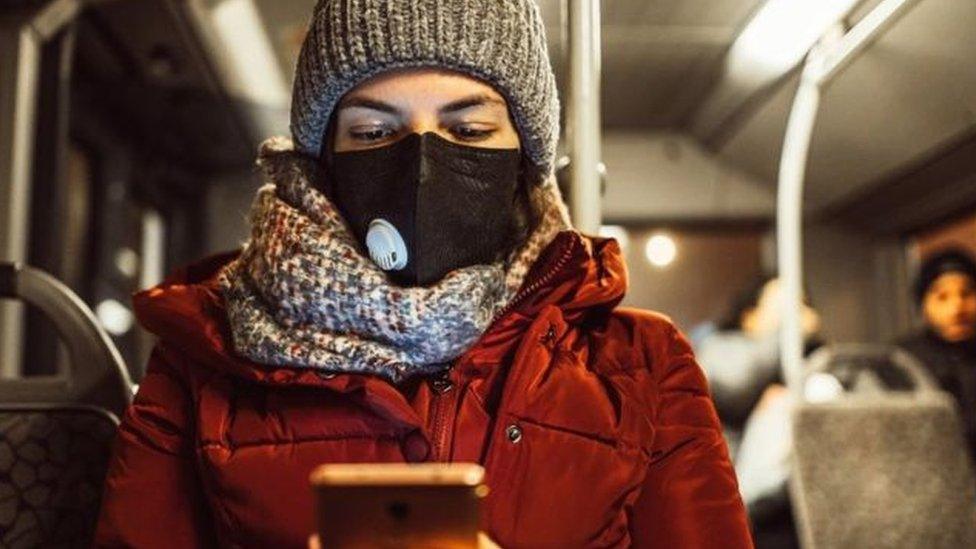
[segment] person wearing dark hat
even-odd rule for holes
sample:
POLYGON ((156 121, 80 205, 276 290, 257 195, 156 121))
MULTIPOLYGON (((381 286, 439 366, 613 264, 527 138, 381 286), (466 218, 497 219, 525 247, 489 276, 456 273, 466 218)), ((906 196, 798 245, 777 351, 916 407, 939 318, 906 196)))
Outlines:
POLYGON ((928 369, 943 389, 950 393, 958 402, 972 455, 976 458, 976 261, 967 253, 959 249, 946 249, 929 257, 922 265, 915 283, 915 297, 924 321, 924 329, 898 340, 897 344, 920 360, 928 369))
POLYGON ((104 491, 96 547, 305 547, 315 525, 309 473, 322 463, 476 462, 486 470, 481 530, 502 547, 658 547, 747 549, 752 546, 742 498, 705 379, 684 336, 664 315, 617 307, 627 291, 626 269, 617 243, 573 231, 552 170, 558 136, 559 106, 539 8, 534 0, 319 0, 298 60, 291 114, 291 138, 272 138, 262 147, 258 161, 265 178, 250 215, 251 236, 240 253, 207 259, 133 298, 140 322, 160 338, 136 398, 123 417, 104 491))

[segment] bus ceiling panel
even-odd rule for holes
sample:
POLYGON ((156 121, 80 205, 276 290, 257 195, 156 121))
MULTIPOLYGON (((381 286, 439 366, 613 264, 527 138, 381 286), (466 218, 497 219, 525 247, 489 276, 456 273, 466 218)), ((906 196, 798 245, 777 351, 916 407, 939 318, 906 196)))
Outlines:
MULTIPOLYGON (((923 0, 912 11, 832 82, 825 91, 811 148, 806 189, 807 207, 812 211, 835 209, 859 197, 867 189, 946 147, 976 127, 976 72, 968 70, 976 53, 976 3, 953 0, 923 0)), ((793 75, 764 97, 761 106, 752 111, 720 149, 721 157, 772 186, 775 182, 787 117, 796 91, 797 76, 793 75)))
POLYGON ((41 42, 47 42, 73 22, 82 8, 83 0, 7 0, 0 4, 0 26, 9 27, 29 26, 37 40, 41 42))
POLYGON ((604 65, 602 107, 605 128, 673 128, 679 126, 704 98, 716 69, 720 64, 733 34, 731 30, 680 37, 672 33, 645 30, 621 32, 610 29, 604 39, 604 65))
POLYGON ((203 174, 247 169, 253 162, 254 145, 242 132, 242 125, 225 99, 198 89, 164 89, 135 81, 94 81, 79 77, 74 83, 72 102, 72 134, 84 140, 92 134, 106 134, 139 152, 138 158, 177 169, 203 174))
MULTIPOLYGON (((294 71, 308 21, 317 0, 254 0, 254 4, 267 30, 267 35, 276 54, 286 80, 290 83, 294 77, 294 71)), ((215 0, 208 0, 209 4, 216 4, 215 0)))
POLYGON ((604 2, 604 22, 609 25, 656 25, 678 27, 726 27, 740 22, 749 16, 761 0, 614 0, 604 2))
POLYGON ((604 70, 603 103, 605 128, 673 128, 683 126, 704 100, 720 72, 725 54, 742 26, 761 1, 757 0, 628 0, 604 3, 603 50, 604 70))
POLYGON ((250 119, 256 109, 230 96, 216 69, 217 62, 190 24, 181 3, 174 0, 128 0, 96 3, 86 12, 79 32, 75 108, 95 109, 112 122, 118 133, 148 154, 192 170, 208 172, 243 169, 251 164, 258 136, 253 135, 250 119))
POLYGON ((922 230, 956 216, 971 214, 976 210, 976 129, 954 140, 951 144, 898 172, 869 185, 859 196, 824 213, 825 217, 863 231, 886 236, 901 236, 922 230))
POLYGON ((219 84, 205 54, 179 10, 170 0, 129 0, 96 4, 90 11, 91 20, 103 39, 108 41, 118 50, 118 54, 128 57, 133 64, 130 68, 137 72, 128 76, 159 87, 181 89, 196 89, 214 93, 219 92, 219 84))

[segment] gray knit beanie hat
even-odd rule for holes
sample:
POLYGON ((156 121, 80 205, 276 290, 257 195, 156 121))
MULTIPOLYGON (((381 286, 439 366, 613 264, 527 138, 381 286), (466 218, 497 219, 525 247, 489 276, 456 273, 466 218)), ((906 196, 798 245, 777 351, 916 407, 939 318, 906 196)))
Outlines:
POLYGON ((548 55, 543 25, 535 0, 319 0, 313 12, 309 30, 300 52, 294 86, 291 113, 291 130, 297 148, 307 154, 319 157, 327 124, 338 101, 352 88, 371 77, 395 68, 414 67, 439 67, 471 75, 493 85, 506 99, 521 137, 524 154, 540 171, 547 172, 552 166, 559 133, 559 106, 554 77, 548 55))

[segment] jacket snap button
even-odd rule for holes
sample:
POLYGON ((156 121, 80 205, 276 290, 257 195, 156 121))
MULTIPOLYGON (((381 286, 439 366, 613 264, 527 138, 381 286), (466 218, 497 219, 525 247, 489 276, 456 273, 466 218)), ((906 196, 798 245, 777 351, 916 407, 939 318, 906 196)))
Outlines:
POLYGON ((336 377, 338 375, 334 372, 318 372, 319 377, 325 380, 330 380, 336 377))
POLYGON ((522 438, 522 431, 520 427, 514 424, 507 427, 506 431, 506 435, 509 441, 515 444, 519 443, 522 438))
POLYGON ((554 325, 550 324, 547 330, 542 339, 543 342, 547 344, 552 343, 556 338, 556 331, 554 325))
POLYGON ((430 447, 427 441, 423 435, 415 431, 406 436, 401 443, 401 448, 406 461, 412 463, 417 463, 425 461, 429 455, 430 447))

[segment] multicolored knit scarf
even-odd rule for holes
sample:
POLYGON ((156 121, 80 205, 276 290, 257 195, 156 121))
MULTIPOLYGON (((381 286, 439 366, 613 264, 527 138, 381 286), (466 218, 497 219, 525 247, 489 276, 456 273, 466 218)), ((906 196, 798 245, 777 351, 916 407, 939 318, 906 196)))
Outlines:
POLYGON ((558 232, 569 228, 568 215, 554 178, 533 189, 530 202, 540 221, 528 240, 504 262, 458 269, 430 287, 399 287, 392 284, 382 270, 366 257, 336 207, 313 185, 318 169, 314 159, 294 151, 290 140, 276 137, 263 143, 258 163, 263 169, 267 184, 259 190, 251 212, 251 236, 239 258, 225 267, 218 279, 225 301, 236 352, 259 363, 314 368, 328 371, 370 373, 398 382, 410 376, 438 371, 473 346, 518 290, 533 263, 558 232))

